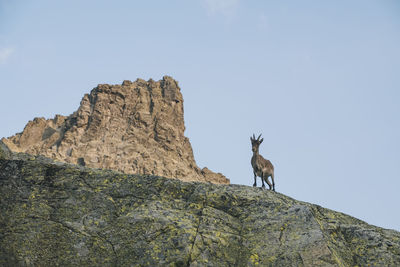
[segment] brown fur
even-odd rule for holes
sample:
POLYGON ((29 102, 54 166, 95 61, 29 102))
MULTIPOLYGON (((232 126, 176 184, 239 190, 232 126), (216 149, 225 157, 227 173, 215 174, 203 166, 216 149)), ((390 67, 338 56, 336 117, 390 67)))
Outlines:
POLYGON ((271 162, 268 160, 262 157, 259 153, 259 147, 260 145, 263 141, 263 139, 260 140, 261 135, 256 139, 253 133, 253 137, 250 137, 251 143, 252 143, 252 147, 253 155, 251 159, 251 164, 253 168, 254 178, 254 182, 253 186, 255 187, 257 186, 256 179, 258 175, 261 178, 262 182, 262 187, 265 188, 264 180, 269 186, 269 189, 275 191, 274 174, 274 168, 271 162), (268 177, 271 177, 272 183, 268 180, 268 177))

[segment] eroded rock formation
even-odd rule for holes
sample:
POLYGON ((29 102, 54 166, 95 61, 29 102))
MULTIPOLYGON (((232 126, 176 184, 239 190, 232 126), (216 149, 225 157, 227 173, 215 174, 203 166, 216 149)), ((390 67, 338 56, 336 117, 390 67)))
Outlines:
POLYGON ((36 155, 42 155, 60 161, 88 166, 94 168, 112 169, 125 173, 148 174, 180 179, 186 181, 199 181, 217 183, 229 183, 228 179, 220 173, 215 173, 206 168, 200 169, 195 162, 191 145, 188 138, 184 136, 184 129, 183 99, 177 81, 165 75, 162 80, 156 82, 152 80, 146 81, 139 79, 134 82, 125 81, 120 85, 101 84, 83 97, 79 109, 68 117, 59 115, 52 119, 36 118, 28 123, 22 133, 2 140, 13 152, 24 152, 36 155))

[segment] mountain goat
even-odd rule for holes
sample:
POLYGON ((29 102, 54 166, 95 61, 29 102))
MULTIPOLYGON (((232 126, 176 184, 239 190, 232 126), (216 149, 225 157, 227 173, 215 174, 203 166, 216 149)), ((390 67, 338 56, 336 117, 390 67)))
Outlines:
POLYGON ((251 164, 253 168, 254 178, 254 182, 253 186, 255 187, 257 186, 256 179, 258 175, 261 179, 262 183, 262 188, 265 188, 264 180, 269 185, 269 189, 275 191, 274 174, 274 168, 271 162, 262 157, 259 153, 259 147, 262 142, 263 142, 263 137, 260 141, 261 133, 257 139, 256 139, 254 133, 252 138, 251 136, 250 138, 252 145, 252 149, 253 155, 251 159, 251 164), (268 180, 268 177, 271 177, 272 183, 268 180))

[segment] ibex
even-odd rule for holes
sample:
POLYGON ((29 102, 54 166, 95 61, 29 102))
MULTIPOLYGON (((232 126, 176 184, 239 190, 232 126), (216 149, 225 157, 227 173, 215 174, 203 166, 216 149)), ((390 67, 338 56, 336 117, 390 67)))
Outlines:
POLYGON ((254 178, 254 182, 253 186, 256 187, 257 185, 256 180, 257 176, 261 177, 262 184, 262 188, 265 188, 264 180, 269 185, 269 189, 275 191, 274 174, 274 168, 272 164, 269 160, 264 159, 259 153, 259 147, 262 142, 263 142, 263 137, 260 141, 261 133, 257 139, 256 139, 254 133, 252 138, 251 136, 250 138, 252 145, 252 147, 253 155, 251 159, 251 164, 253 168, 254 178), (268 177, 271 177, 272 183, 268 180, 268 177))

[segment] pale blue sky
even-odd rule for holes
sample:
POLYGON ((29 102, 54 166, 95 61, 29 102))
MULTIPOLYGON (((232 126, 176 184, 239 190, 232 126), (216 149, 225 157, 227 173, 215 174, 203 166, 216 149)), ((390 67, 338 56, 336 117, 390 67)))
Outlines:
POLYGON ((0 82, 1 98, 0 137, 7 137, 21 131, 27 122, 37 116, 49 118, 57 114, 69 115, 78 108, 81 97, 99 83, 115 84, 139 78, 160 80, 163 75, 170 75, 179 81, 184 98, 186 134, 190 139, 198 165, 223 173, 234 183, 252 185, 250 134, 263 133, 264 141, 259 151, 275 165, 277 191, 298 199, 346 213, 378 226, 400 230, 400 64, 400 1, 337 0, 333 1, 254 1, 235 0, 101 1, 0 0, 0 82))

